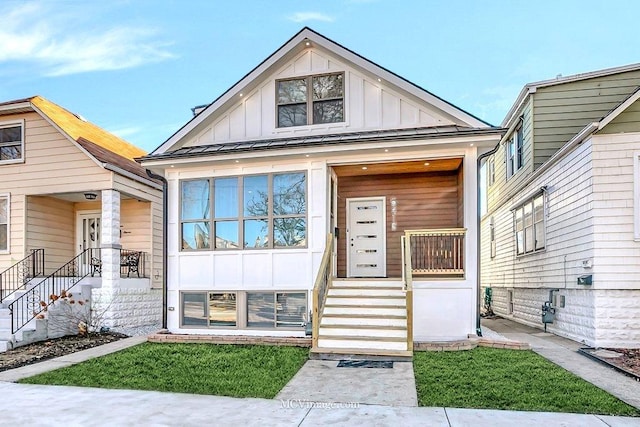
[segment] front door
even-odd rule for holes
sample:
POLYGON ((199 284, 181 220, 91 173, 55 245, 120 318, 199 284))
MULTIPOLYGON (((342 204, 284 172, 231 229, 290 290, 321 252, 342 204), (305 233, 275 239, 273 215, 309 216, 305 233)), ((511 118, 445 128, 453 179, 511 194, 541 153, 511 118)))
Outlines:
POLYGON ((386 254, 385 197, 373 197, 371 198, 355 198, 346 200, 347 224, 348 265, 347 277, 386 277, 386 254))
MULTIPOLYGON (((87 249, 95 249, 100 248, 101 240, 101 212, 78 212, 77 217, 77 232, 76 230, 78 254, 87 249)), ((91 255, 85 254, 82 261, 83 265, 88 265, 91 261, 91 255)))

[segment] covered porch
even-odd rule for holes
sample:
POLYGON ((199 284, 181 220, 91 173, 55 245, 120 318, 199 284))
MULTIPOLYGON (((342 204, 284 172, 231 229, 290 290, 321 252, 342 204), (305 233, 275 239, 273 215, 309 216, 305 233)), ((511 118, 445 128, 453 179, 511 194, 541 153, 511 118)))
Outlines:
POLYGON ((406 236, 410 241, 412 263, 414 280, 458 279, 465 277, 465 267, 464 174, 462 157, 378 163, 340 165, 332 166, 331 205, 331 231, 334 235, 334 270, 337 278, 403 278, 403 250, 401 239, 406 236))

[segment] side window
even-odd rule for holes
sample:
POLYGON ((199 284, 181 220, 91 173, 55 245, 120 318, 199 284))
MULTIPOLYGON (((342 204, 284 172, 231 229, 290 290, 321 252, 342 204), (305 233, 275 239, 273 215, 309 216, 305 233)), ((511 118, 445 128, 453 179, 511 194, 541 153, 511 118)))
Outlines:
POLYGON ((23 123, 8 123, 4 124, 0 123, 0 164, 21 162, 23 160, 24 140, 23 123))
POLYGON ((9 220, 10 216, 9 195, 0 195, 0 252, 4 252, 9 250, 9 220))
POLYGON ((528 200, 516 209, 514 213, 515 227, 516 254, 520 255, 531 253, 544 249, 546 245, 546 236, 544 220, 545 204, 544 194, 541 193, 528 200))

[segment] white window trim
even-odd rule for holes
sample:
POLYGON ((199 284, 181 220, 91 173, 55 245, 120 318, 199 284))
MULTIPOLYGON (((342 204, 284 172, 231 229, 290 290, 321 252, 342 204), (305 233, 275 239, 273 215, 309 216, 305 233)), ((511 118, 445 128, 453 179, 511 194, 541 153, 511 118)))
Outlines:
POLYGON ((634 209, 633 213, 634 217, 634 241, 640 241, 640 151, 635 151, 633 154, 634 178, 633 176, 634 188, 634 209))
POLYGON ((11 250, 11 237, 10 233, 11 223, 11 206, 10 193, 0 193, 0 199, 7 199, 7 246, 6 250, 0 248, 0 254, 10 254, 11 250))
POLYGON ((0 128, 10 127, 18 125, 21 127, 21 159, 4 160, 0 160, 0 166, 10 164, 25 163, 25 122, 23 118, 22 120, 18 120, 6 121, 0 122, 0 128))
POLYGON ((524 158, 524 132, 523 127, 524 125, 521 119, 519 124, 513 129, 505 143, 505 151, 506 179, 508 180, 511 178, 524 168, 525 159, 524 158), (521 142, 522 151, 520 164, 518 164, 518 142, 521 142), (509 150, 511 145, 513 145, 513 157, 512 162, 509 156, 510 154, 509 150), (521 130, 522 132, 522 138, 518 136, 521 130))
MULTIPOLYGON (((513 222, 514 252, 515 250, 516 257, 524 257, 529 255, 546 251, 548 243, 547 237, 547 218, 548 200, 546 187, 542 187, 542 189, 535 192, 524 199, 514 208, 512 208, 513 222), (523 208, 528 203, 532 203, 532 223, 534 242, 534 247, 532 251, 526 251, 526 240, 524 241, 525 249, 523 253, 518 253, 517 232, 518 232, 517 227, 516 211, 523 208), (536 249, 535 233, 535 209, 533 205, 533 201, 540 196, 542 196, 543 207, 542 214, 543 216, 542 223, 544 234, 544 245, 542 248, 536 249)), ((523 214, 523 233, 526 233, 526 226, 524 226, 524 212, 523 214)))

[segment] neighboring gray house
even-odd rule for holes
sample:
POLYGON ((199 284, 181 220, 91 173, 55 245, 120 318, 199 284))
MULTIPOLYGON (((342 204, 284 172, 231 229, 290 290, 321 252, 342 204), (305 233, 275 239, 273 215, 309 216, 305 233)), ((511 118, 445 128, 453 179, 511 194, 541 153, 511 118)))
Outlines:
POLYGON ((640 64, 632 65, 534 83, 526 85, 502 124, 508 130, 495 153, 485 163, 487 183, 487 206, 481 222, 481 286, 492 289, 492 309, 497 314, 533 326, 542 327, 541 314, 545 300, 555 312, 555 320, 547 326, 549 331, 595 347, 640 347, 640 146, 640 64))

